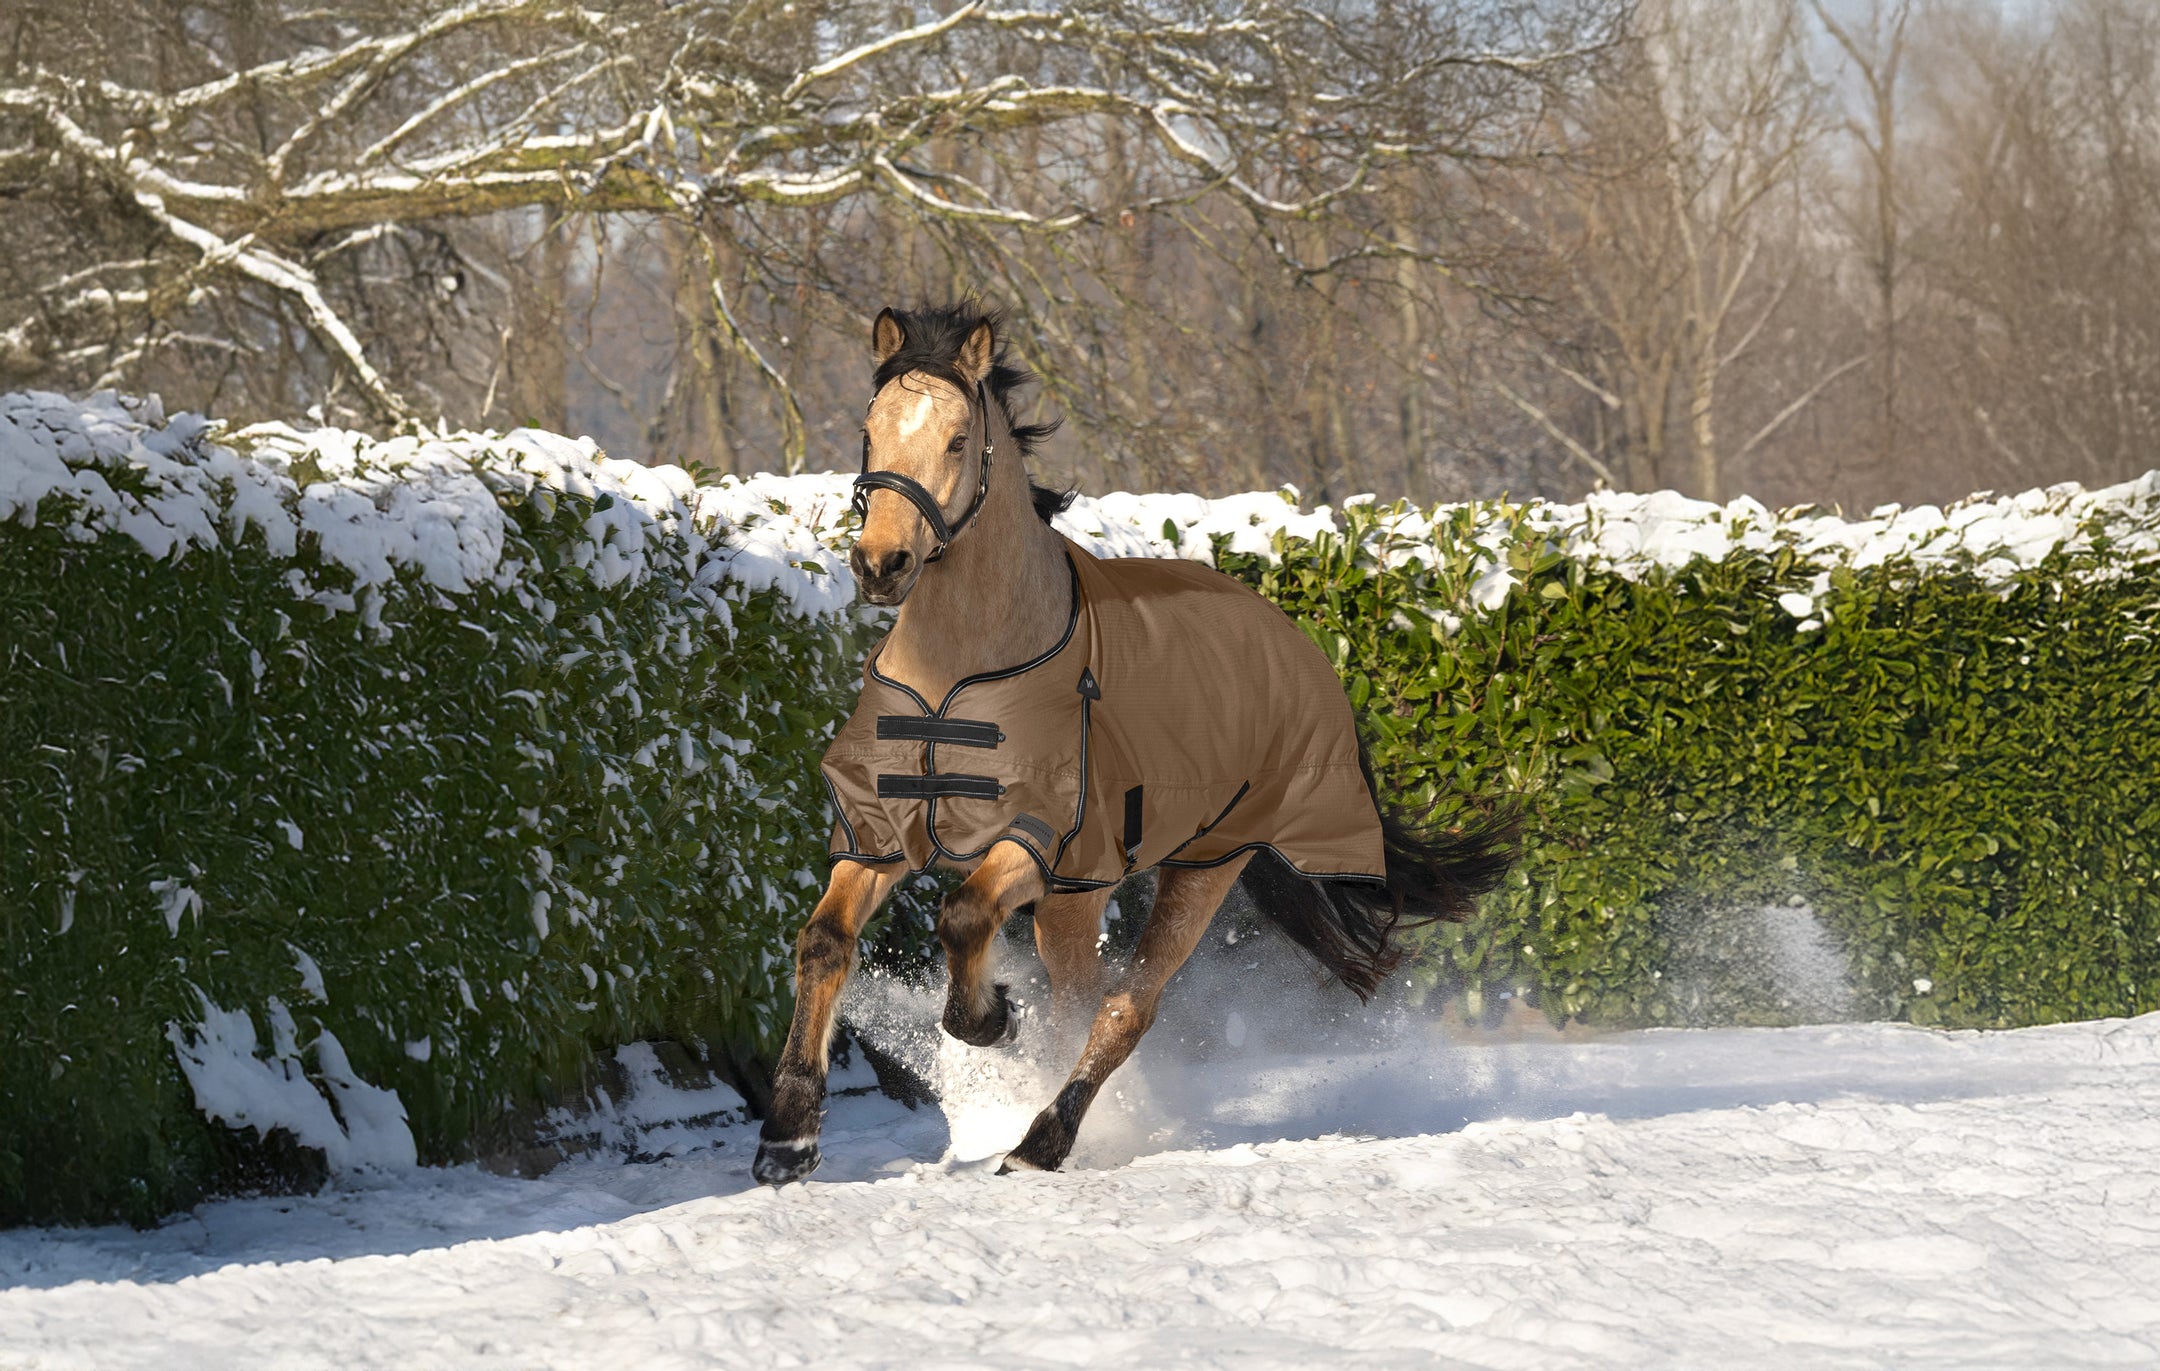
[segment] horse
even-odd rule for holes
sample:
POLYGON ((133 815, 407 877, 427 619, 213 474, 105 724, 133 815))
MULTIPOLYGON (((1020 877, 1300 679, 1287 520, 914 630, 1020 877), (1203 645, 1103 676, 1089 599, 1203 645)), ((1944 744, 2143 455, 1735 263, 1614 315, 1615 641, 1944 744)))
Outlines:
POLYGON ((997 1170, 1058 1170, 1094 1097, 1151 1026, 1166 983, 1192 953, 1226 894, 1241 880, 1260 910, 1363 1000, 1400 962, 1399 931, 1422 921, 1466 919, 1513 863, 1519 821, 1505 808, 1445 831, 1383 803, 1334 667, 1287 615, 1238 581, 1190 560, 1095 558, 1052 527, 1071 497, 1035 484, 1026 462, 1056 425, 1019 423, 1013 400, 1035 378, 1010 360, 996 312, 968 303, 879 313, 872 326, 873 382, 853 500, 860 520, 850 559, 861 599, 899 612, 866 661, 859 707, 836 734, 821 765, 834 811, 828 883, 795 942, 795 1006, 752 1168, 756 1181, 781 1186, 817 1168, 830 1034, 863 928, 900 879, 937 865, 968 873, 941 905, 937 928, 949 976, 943 1031, 978 1048, 1010 1042, 1019 1022, 1006 985, 991 980, 991 940, 1014 913, 1032 910, 1036 946, 1049 977, 1052 1030, 1086 1039, 1070 1076, 997 1170), (1099 934, 1116 883, 1153 869, 1157 888, 1129 965, 1113 974, 1103 964, 1099 934))

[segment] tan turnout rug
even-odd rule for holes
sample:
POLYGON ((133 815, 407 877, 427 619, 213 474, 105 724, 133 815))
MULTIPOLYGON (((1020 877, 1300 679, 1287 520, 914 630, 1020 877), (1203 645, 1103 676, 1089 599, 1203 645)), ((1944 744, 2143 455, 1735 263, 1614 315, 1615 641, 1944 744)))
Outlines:
POLYGON ((1360 771, 1352 711, 1329 661, 1278 608, 1236 580, 1196 563, 1154 559, 1099 559, 1069 544, 1075 602, 1065 639, 1035 660, 963 680, 936 705, 879 673, 872 652, 857 707, 825 753, 823 768, 836 809, 831 855, 874 864, 903 861, 916 872, 940 859, 973 860, 999 841, 1017 841, 1036 857, 1053 891, 1096 888, 1157 865, 1207 867, 1255 846, 1270 847, 1306 876, 1384 877, 1382 833, 1374 801, 1360 771))

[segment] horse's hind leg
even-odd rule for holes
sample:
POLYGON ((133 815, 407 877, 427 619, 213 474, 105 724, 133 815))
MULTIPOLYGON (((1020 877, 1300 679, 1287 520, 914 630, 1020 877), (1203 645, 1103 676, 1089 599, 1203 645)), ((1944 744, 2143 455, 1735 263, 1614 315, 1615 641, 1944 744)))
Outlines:
POLYGON ((1071 1150, 1081 1120, 1107 1077, 1129 1057, 1154 1020, 1164 986, 1188 958, 1246 863, 1243 857, 1219 866, 1201 869, 1167 868, 1160 873, 1155 901, 1131 963, 1101 1004, 1078 1063, 1054 1102, 1036 1117, 1020 1145, 1004 1159, 1000 1173, 1019 1169, 1056 1170, 1071 1150))
POLYGON ((1103 912, 1114 891, 1108 887, 1096 891, 1047 896, 1037 902, 1034 918, 1036 947, 1050 981, 1052 1023, 1060 1042, 1077 1047, 1066 1035, 1078 1036, 1101 997, 1103 912))
POLYGON ((947 953, 949 978, 948 1001, 941 1024, 954 1038, 975 1046, 990 1046, 1006 1038, 1011 1025, 1011 1006, 1004 987, 989 980, 989 947, 992 937, 1019 906, 1035 901, 1045 892, 1041 873, 1032 856, 1016 842, 996 843, 969 878, 947 898, 940 912, 938 935, 947 953))

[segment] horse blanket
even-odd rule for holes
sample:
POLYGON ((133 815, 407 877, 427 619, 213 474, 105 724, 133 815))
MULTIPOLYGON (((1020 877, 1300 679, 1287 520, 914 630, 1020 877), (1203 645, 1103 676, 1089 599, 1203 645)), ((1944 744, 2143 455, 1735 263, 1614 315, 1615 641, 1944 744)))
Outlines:
POLYGON ((1156 865, 1208 867, 1254 847, 1270 847, 1306 876, 1384 877, 1379 814, 1360 767, 1352 711, 1329 661, 1285 614, 1248 587, 1207 567, 1175 559, 1099 559, 1069 544, 1074 602, 1064 639, 1032 661, 963 679, 934 707, 909 686, 883 676, 872 652, 857 707, 828 748, 822 767, 836 812, 830 855, 872 864, 902 861, 918 872, 939 859, 973 861, 999 841, 1017 842, 1035 858, 1054 892, 1097 888, 1156 865))

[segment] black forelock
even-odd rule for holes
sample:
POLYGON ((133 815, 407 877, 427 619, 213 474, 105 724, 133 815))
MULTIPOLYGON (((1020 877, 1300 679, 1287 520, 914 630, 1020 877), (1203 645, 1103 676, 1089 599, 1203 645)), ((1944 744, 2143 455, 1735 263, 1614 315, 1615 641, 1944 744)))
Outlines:
MULTIPOLYGON (((1038 379, 1034 372, 1012 363, 1003 331, 1005 312, 966 298, 947 304, 892 311, 904 337, 900 347, 876 367, 873 376, 874 393, 891 381, 914 371, 943 379, 964 393, 968 390, 955 365, 963 344, 978 326, 988 322, 995 338, 992 365, 984 380, 984 390, 1000 407, 1024 458, 1032 457, 1043 440, 1055 432, 1063 420, 1055 418, 1039 423, 1019 424, 1012 406, 1018 392, 1038 379)), ((1060 492, 1029 481, 1035 512, 1046 522, 1072 502, 1074 491, 1060 492)))

